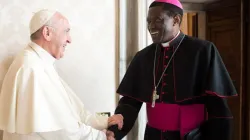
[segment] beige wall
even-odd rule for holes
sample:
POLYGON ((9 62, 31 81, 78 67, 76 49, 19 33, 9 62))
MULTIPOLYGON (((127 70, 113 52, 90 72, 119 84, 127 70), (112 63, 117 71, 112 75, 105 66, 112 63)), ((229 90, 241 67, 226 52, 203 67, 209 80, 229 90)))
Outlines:
POLYGON ((43 8, 47 8, 56 9, 63 13, 70 21, 72 26, 71 33, 73 41, 68 47, 64 58, 56 63, 59 73, 62 77, 74 90, 84 103, 86 108, 93 112, 113 112, 115 108, 115 94, 116 86, 115 73, 116 67, 115 63, 116 39, 116 4, 117 0, 0 0, 0 86, 4 76, 12 60, 12 56, 25 47, 25 46, 29 41, 29 36, 28 24, 33 12, 34 12, 43 8))

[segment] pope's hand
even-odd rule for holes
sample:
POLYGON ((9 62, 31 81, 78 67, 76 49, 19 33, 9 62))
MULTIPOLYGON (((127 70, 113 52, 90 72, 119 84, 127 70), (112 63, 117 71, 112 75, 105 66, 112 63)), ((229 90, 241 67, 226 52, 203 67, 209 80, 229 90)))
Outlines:
POLYGON ((118 125, 118 129, 120 129, 121 130, 123 126, 123 116, 120 114, 116 114, 114 115, 110 117, 109 117, 108 121, 108 125, 109 127, 113 125, 118 125))

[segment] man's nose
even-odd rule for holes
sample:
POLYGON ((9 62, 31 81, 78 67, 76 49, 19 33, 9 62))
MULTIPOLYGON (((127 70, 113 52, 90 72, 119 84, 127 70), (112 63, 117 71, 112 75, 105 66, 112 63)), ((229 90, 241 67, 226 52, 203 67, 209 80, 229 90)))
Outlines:
POLYGON ((71 43, 72 41, 72 40, 71 36, 68 36, 67 43, 71 43))

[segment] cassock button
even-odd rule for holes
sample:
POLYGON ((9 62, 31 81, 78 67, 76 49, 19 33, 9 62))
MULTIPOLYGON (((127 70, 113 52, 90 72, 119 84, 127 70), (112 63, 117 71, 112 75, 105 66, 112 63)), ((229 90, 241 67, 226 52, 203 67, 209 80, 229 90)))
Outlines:
POLYGON ((168 84, 164 83, 163 82, 163 86, 166 86, 168 84))
POLYGON ((168 57, 170 56, 165 56, 166 59, 170 58, 168 57))
POLYGON ((165 94, 165 92, 160 93, 163 94, 165 94))
POLYGON ((164 74, 164 76, 167 76, 169 74, 164 74))

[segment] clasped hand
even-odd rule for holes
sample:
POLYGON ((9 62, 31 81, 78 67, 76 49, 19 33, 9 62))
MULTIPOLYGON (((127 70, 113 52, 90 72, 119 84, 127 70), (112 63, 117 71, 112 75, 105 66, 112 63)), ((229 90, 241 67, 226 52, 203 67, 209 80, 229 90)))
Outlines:
MULTIPOLYGON (((110 117, 109 116, 108 123, 108 127, 115 125, 118 125, 118 129, 121 130, 123 126, 123 116, 120 114, 116 114, 114 115, 110 117)), ((115 140, 115 136, 113 132, 108 130, 106 132, 107 140, 115 140)))

